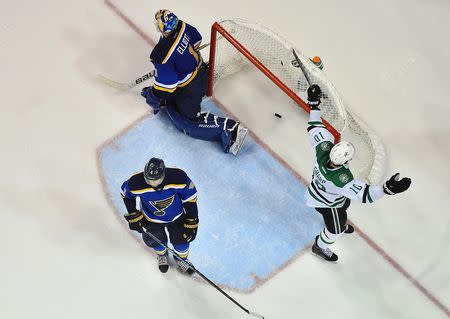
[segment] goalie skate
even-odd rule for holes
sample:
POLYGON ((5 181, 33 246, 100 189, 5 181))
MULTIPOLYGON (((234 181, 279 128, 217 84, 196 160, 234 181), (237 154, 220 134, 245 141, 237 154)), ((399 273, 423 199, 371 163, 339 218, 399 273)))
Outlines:
POLYGON ((246 137, 248 133, 248 129, 243 126, 240 123, 237 127, 236 131, 236 135, 231 145, 229 150, 232 154, 236 156, 240 151, 244 143, 246 137))

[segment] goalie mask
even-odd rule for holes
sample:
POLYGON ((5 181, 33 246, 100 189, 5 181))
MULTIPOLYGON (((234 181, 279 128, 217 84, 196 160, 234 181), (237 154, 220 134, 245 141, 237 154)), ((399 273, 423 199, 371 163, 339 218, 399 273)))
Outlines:
POLYGON ((165 165, 162 159, 156 158, 151 158, 147 164, 145 165, 144 172, 144 178, 147 184, 152 185, 150 186, 155 187, 159 186, 162 182, 165 176, 165 165))
POLYGON ((353 144, 349 142, 345 141, 342 141, 333 146, 330 152, 330 160, 333 164, 338 166, 342 165, 346 163, 352 159, 355 153, 355 148, 353 144))
POLYGON ((176 15, 170 11, 165 9, 161 9, 155 14, 156 26, 158 31, 162 33, 164 36, 168 36, 171 32, 175 30, 178 24, 178 19, 176 15))

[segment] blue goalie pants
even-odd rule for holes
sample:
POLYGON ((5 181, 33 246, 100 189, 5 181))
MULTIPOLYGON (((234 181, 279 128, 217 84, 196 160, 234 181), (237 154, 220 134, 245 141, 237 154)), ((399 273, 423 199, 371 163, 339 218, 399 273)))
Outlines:
POLYGON ((197 74, 193 80, 188 84, 186 86, 177 88, 172 98, 167 101, 167 105, 172 105, 178 113, 187 119, 195 119, 197 115, 201 110, 201 106, 202 98, 206 95, 207 91, 208 81, 208 67, 206 63, 202 63, 198 69, 197 74))

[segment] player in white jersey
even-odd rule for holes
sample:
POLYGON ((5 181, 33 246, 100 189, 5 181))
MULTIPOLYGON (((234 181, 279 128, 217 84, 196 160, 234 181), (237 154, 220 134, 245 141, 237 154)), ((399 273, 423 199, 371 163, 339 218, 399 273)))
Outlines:
POLYGON ((334 137, 321 122, 321 112, 319 108, 322 93, 319 85, 311 85, 307 91, 308 104, 311 108, 310 116, 307 129, 310 142, 315 152, 315 156, 312 180, 305 195, 307 206, 313 207, 323 216, 325 227, 316 238, 312 249, 313 253, 329 261, 337 261, 338 256, 330 250, 329 246, 335 242, 343 233, 352 233, 355 229, 347 221, 347 210, 352 199, 363 203, 371 203, 387 194, 392 195, 403 192, 408 189, 411 183, 411 178, 399 178, 398 172, 382 185, 369 185, 362 181, 354 178, 349 168, 348 163, 353 157, 355 153, 355 148, 350 142, 344 141, 334 144, 334 137))

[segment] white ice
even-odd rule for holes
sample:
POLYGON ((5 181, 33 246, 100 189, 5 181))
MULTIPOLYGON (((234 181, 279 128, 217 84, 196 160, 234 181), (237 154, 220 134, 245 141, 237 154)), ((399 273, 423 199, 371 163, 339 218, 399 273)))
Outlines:
MULTIPOLYGON (((1 91, 1 173, 0 212, 2 227, 0 231, 0 318, 248 318, 246 314, 209 286, 173 273, 162 276, 154 265, 155 259, 127 233, 122 220, 116 220, 107 202, 97 167, 97 149, 105 142, 149 112, 136 90, 120 95, 95 79, 98 72, 126 82, 147 71, 150 46, 102 1, 29 1, 0 2, 0 56, 3 87, 1 91)), ((207 40, 212 22, 225 18, 238 17, 264 24, 291 40, 305 55, 320 55, 324 61, 327 74, 345 100, 382 138, 388 151, 389 163, 386 178, 397 171, 412 177, 413 185, 408 192, 393 198, 386 198, 371 206, 353 205, 349 217, 388 257, 373 249, 363 237, 357 235, 344 237, 333 247, 341 258, 338 264, 326 264, 305 252, 274 277, 250 294, 229 293, 247 307, 269 318, 447 318, 450 304, 449 203, 450 113, 450 44, 450 3, 440 0, 418 1, 286 1, 171 1, 116 0, 115 5, 153 40, 157 37, 153 27, 153 13, 161 7, 171 8, 181 18, 196 25, 207 40)), ((291 149, 305 134, 304 126, 294 128, 288 117, 273 120, 273 105, 262 105, 258 111, 241 110, 233 101, 256 98, 251 82, 236 81, 232 91, 218 92, 223 103, 244 120, 247 125, 305 178, 309 179, 309 168, 298 158, 312 155, 308 151, 291 149), (289 137, 289 149, 275 146, 281 143, 282 129, 289 137), (264 130, 258 123, 271 123, 272 130, 264 130)))

